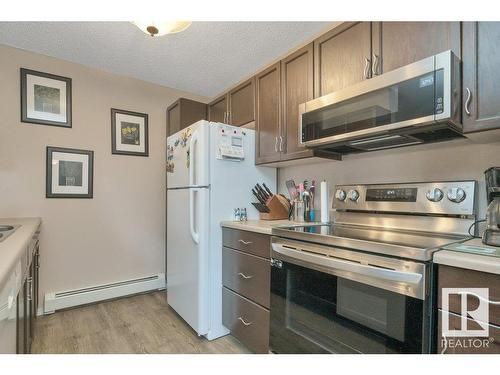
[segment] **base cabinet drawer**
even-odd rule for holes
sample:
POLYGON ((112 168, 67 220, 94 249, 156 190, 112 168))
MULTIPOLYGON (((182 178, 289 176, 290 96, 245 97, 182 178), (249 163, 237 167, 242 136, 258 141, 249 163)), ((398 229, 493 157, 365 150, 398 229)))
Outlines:
POLYGON ((268 353, 269 345, 269 311, 224 287, 223 288, 223 324, 230 330, 232 335, 238 339, 251 350, 256 353, 268 353))
POLYGON ((265 258, 270 259, 270 237, 269 235, 246 231, 228 228, 223 228, 223 246, 242 251, 247 253, 265 258))
MULTIPOLYGON (((438 307, 442 309, 443 305, 442 294, 444 288, 456 288, 464 292, 468 289, 473 288, 488 288, 488 299, 491 301, 500 301, 500 275, 472 270, 465 269, 442 265, 439 265, 438 278, 438 307)), ((449 305, 448 310, 459 315, 461 314, 462 298, 467 298, 466 305, 468 310, 475 310, 480 304, 479 298, 472 294, 467 294, 467 297, 457 294, 450 294, 448 303, 449 305)), ((496 304, 489 304, 489 323, 500 327, 500 305, 496 304)))
POLYGON ((264 259, 235 250, 223 247, 223 285, 230 289, 263 306, 269 309, 270 301, 270 260, 264 259))
POLYGON ((462 327, 462 316, 444 311, 439 308, 438 319, 438 332, 437 343, 438 353, 443 354, 500 354, 500 327, 492 325, 488 325, 488 336, 484 337, 453 337, 448 334, 443 336, 443 315, 448 315, 448 330, 453 331, 457 331, 466 328, 472 330, 476 330, 481 328, 477 322, 466 317, 466 327, 462 327))

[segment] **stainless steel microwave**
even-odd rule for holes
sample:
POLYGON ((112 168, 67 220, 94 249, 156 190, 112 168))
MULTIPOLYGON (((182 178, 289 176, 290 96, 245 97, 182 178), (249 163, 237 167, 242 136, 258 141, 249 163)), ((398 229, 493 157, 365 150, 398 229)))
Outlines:
POLYGON ((461 113, 460 61, 450 50, 411 64, 304 103, 299 106, 300 143, 308 147, 320 148, 332 152, 343 154, 384 149, 447 140, 462 136, 461 113))

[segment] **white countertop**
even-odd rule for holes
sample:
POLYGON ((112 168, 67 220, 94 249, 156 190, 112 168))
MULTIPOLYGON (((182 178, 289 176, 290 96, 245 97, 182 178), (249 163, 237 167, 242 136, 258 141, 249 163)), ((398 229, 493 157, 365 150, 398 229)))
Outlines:
MULTIPOLYGON (((496 256, 482 255, 477 253, 461 251, 454 251, 452 246, 448 246, 444 249, 439 251, 434 254, 433 261, 435 263, 461 268, 496 274, 500 275, 500 257, 496 256)), ((459 245, 469 245, 478 248, 482 248, 486 251, 490 250, 493 252, 499 251, 497 247, 493 247, 482 244, 481 239, 472 239, 459 245)))
POLYGON ((0 225, 8 225, 19 226, 16 231, 0 243, 0 289, 1 289, 17 263, 23 254, 23 251, 26 251, 33 236, 37 231, 41 223, 41 218, 0 218, 0 225))
POLYGON ((305 225, 310 225, 319 224, 321 223, 302 222, 298 222, 287 220, 249 220, 247 221, 225 221, 221 222, 221 226, 223 227, 254 232, 271 235, 272 233, 272 228, 282 226, 305 225))

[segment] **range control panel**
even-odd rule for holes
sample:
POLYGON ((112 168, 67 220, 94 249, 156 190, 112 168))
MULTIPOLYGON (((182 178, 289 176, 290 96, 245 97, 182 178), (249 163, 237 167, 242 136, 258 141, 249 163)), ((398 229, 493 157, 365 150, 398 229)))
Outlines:
POLYGON ((244 139, 246 135, 245 129, 236 128, 232 126, 218 125, 217 137, 216 142, 216 158, 219 159, 238 161, 244 160, 245 156, 244 149, 244 139))
POLYGON ((434 214, 455 215, 475 215, 476 190, 477 186, 476 181, 452 181, 446 182, 411 183, 395 184, 353 185, 336 185, 332 208, 340 211, 373 211, 388 212, 434 214))

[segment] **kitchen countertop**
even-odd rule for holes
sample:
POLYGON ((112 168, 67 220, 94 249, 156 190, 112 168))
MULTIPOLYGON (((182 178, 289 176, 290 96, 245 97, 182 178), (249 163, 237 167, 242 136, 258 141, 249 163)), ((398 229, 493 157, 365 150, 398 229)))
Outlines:
POLYGON ((321 223, 307 222, 298 222, 287 220, 249 220, 247 221, 225 221, 221 222, 221 226, 223 227, 254 232, 258 233, 271 235, 273 227, 283 226, 304 225, 310 225, 319 224, 321 223))
POLYGON ((434 254, 433 262, 436 263, 461 268, 496 274, 500 275, 500 257, 494 254, 500 254, 500 248, 489 246, 482 244, 481 239, 477 238, 478 239, 472 239, 460 244, 454 244, 446 246, 441 250, 434 254), (490 255, 483 255, 479 253, 483 251, 486 253, 490 253, 490 255), (471 246, 470 251, 468 251, 467 246, 471 246))
POLYGON ((16 231, 0 243, 0 291, 4 285, 24 251, 26 250, 33 236, 37 231, 41 223, 41 218, 0 218, 0 225, 8 225, 19 226, 16 231))

